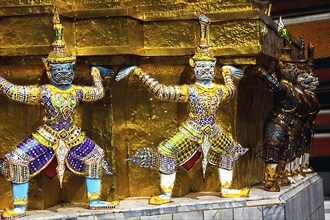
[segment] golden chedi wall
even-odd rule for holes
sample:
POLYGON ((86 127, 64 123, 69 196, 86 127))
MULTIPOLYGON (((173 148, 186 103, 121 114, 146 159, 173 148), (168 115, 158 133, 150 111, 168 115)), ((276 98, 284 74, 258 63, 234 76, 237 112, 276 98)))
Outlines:
MULTIPOLYGON (((65 40, 69 51, 77 57, 74 83, 88 85, 92 84, 88 69, 92 65, 101 65, 110 66, 117 70, 122 66, 137 65, 164 84, 179 84, 191 82, 193 78, 193 69, 188 66, 188 58, 193 55, 198 42, 199 32, 198 13, 205 13, 212 21, 210 35, 212 51, 217 60, 217 80, 221 82, 221 65, 234 65, 244 68, 249 65, 258 64, 269 66, 271 60, 279 55, 282 42, 276 34, 276 25, 270 18, 256 9, 246 0, 225 1, 219 0, 208 1, 196 0, 73 0, 66 1, 44 0, 2 0, 0 7, 0 75, 16 84, 43 84, 49 82, 43 68, 41 57, 45 57, 52 49, 52 13, 55 4, 58 8, 65 31, 65 40)), ((121 199, 131 196, 148 196, 159 193, 159 176, 156 170, 142 169, 127 163, 126 159, 142 147, 151 147, 155 149, 159 143, 175 131, 185 116, 186 105, 156 100, 132 77, 128 77, 117 83, 110 79, 105 79, 106 97, 100 102, 83 104, 79 107, 76 122, 86 133, 93 140, 105 150, 106 158, 110 163, 115 176, 111 177, 104 176, 102 182, 102 199, 121 199)), ((238 83, 238 96, 220 109, 220 118, 226 130, 231 132, 243 146, 251 149, 239 161, 235 171, 234 185, 241 187, 252 185, 261 181, 263 173, 261 160, 253 155, 256 144, 262 137, 263 122, 271 108, 271 94, 258 78, 244 77, 238 83)), ((9 101, 0 95, 0 158, 10 151, 42 123, 42 108, 38 106, 30 106, 9 101)), ((29 192, 29 209, 42 209, 63 202, 86 203, 84 178, 66 171, 63 187, 61 190, 57 178, 50 179, 41 173, 31 180, 29 192)), ((182 196, 191 191, 219 191, 218 173, 215 168, 208 166, 205 182, 202 178, 201 164, 199 160, 190 171, 179 168, 174 191, 174 196, 182 196)), ((0 209, 10 205, 11 196, 10 183, 0 177, 0 209)))

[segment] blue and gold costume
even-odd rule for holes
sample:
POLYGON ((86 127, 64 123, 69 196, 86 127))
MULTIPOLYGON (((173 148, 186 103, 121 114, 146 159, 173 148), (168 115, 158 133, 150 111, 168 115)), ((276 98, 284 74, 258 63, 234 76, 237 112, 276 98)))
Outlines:
POLYGON ((109 176, 112 174, 104 158, 104 151, 91 140, 85 136, 81 129, 74 124, 74 118, 78 105, 82 102, 91 102, 99 100, 104 97, 104 90, 101 75, 109 75, 109 71, 102 67, 92 67, 91 74, 93 81, 93 86, 79 86, 73 85, 75 57, 71 56, 65 49, 65 42, 63 38, 63 27, 60 22, 57 10, 55 8, 53 29, 55 38, 53 45, 54 49, 47 58, 42 58, 49 78, 52 84, 46 85, 22 86, 11 84, 0 76, 0 91, 12 100, 25 103, 43 106, 45 110, 43 119, 44 123, 35 130, 31 136, 18 145, 14 150, 6 155, 6 160, 0 164, 0 173, 8 179, 12 184, 12 196, 14 209, 7 209, 2 212, 2 218, 9 219, 20 217, 26 215, 26 208, 28 200, 28 187, 29 179, 42 171, 55 160, 57 164, 56 170, 61 186, 65 169, 66 167, 71 171, 77 174, 85 176, 88 200, 90 209, 109 209, 114 208, 118 205, 117 201, 112 202, 100 201, 100 180, 103 168, 109 176))
POLYGON ((104 91, 99 70, 95 68, 91 71, 94 83, 93 87, 72 86, 69 90, 60 90, 52 85, 34 86, 19 86, 11 84, 4 79, 0 77, 0 89, 9 99, 25 103, 42 105, 45 109, 43 120, 44 124, 38 127, 34 133, 27 139, 17 146, 15 150, 5 155, 9 168, 9 180, 18 183, 22 183, 28 181, 30 176, 34 176, 44 169, 55 157, 58 163, 57 171, 61 184, 62 182, 65 165, 72 171, 80 175, 100 177, 98 165, 94 165, 93 169, 87 165, 93 163, 100 162, 104 155, 103 150, 92 141, 86 137, 79 127, 74 125, 74 117, 78 106, 80 102, 89 102, 96 101, 104 97, 104 91), (19 164, 24 166, 20 169, 26 170, 22 176, 19 172, 15 172, 15 167, 19 164))

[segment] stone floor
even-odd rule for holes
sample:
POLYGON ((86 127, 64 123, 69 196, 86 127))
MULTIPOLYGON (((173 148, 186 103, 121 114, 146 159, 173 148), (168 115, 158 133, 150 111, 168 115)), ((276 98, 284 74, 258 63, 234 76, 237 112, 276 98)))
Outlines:
POLYGON ((172 203, 156 206, 148 205, 148 198, 144 197, 139 198, 135 197, 122 200, 119 208, 115 210, 104 210, 94 211, 86 209, 86 205, 72 204, 61 206, 59 205, 46 210, 28 211, 27 216, 21 219, 75 219, 79 220, 86 219, 125 219, 136 220, 159 219, 187 219, 191 220, 196 219, 262 219, 324 219, 324 207, 327 211, 327 217, 329 217, 329 211, 328 207, 330 203, 324 203, 323 194, 322 179, 316 174, 312 174, 307 176, 304 180, 289 187, 284 187, 279 193, 272 193, 264 191, 261 184, 251 188, 250 197, 246 198, 227 199, 218 197, 218 193, 212 192, 191 193, 182 198, 174 198, 172 203))
POLYGON ((325 214, 325 220, 330 220, 330 197, 325 197, 324 200, 325 214))

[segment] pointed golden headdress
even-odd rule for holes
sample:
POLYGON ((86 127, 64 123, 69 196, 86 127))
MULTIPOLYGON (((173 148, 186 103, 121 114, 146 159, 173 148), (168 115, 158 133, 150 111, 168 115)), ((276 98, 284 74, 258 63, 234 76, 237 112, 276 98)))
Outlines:
POLYGON ((307 50, 308 52, 307 64, 309 68, 310 72, 311 75, 315 77, 318 77, 317 72, 314 71, 314 63, 313 65, 314 59, 314 46, 311 42, 310 44, 309 42, 307 50))
POLYGON ((279 19, 277 32, 278 32, 279 37, 283 39, 284 44, 282 48, 282 52, 280 56, 278 57, 278 61, 280 64, 281 65, 286 62, 294 62, 291 56, 292 49, 291 46, 292 43, 291 36, 281 17, 279 19))
POLYGON ((209 44, 209 27, 211 23, 210 19, 203 14, 202 13, 199 17, 200 27, 200 44, 196 49, 195 55, 191 58, 190 57, 189 62, 190 66, 194 67, 195 65, 195 61, 216 61, 211 52, 209 49, 210 45, 209 44))
POLYGON ((54 9, 53 26, 54 35, 55 41, 51 44, 54 48, 52 52, 48 55, 47 60, 48 63, 62 63, 75 62, 75 57, 70 55, 66 50, 65 46, 64 35, 64 29, 61 23, 60 24, 59 14, 57 8, 54 9))
POLYGON ((308 51, 308 55, 307 64, 308 65, 312 67, 313 67, 314 55, 314 45, 311 43, 309 43, 307 51, 308 51))

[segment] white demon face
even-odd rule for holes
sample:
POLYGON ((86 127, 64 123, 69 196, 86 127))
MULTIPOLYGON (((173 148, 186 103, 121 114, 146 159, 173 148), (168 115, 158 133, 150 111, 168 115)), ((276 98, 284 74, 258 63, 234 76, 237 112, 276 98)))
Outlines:
POLYGON ((212 81, 214 77, 214 73, 215 63, 214 61, 195 61, 195 64, 194 71, 196 79, 203 81, 212 81))
POLYGON ((297 79, 297 83, 301 85, 303 88, 311 90, 315 90, 316 88, 319 84, 318 77, 316 77, 306 71, 299 71, 299 73, 297 79))

